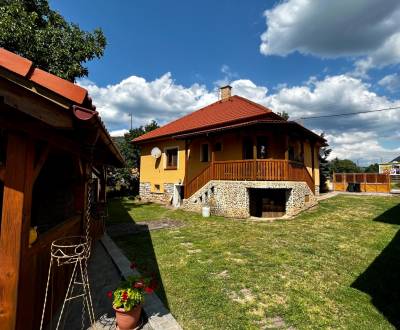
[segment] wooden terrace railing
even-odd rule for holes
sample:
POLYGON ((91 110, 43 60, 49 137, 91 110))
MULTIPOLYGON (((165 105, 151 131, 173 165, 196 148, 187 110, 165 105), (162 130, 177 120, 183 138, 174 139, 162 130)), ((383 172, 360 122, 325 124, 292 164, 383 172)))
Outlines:
POLYGON ((211 180, 253 181, 303 181, 307 183, 314 194, 314 180, 302 163, 293 161, 283 160, 267 160, 258 159, 254 160, 243 160, 221 161, 214 161, 197 176, 185 185, 185 199, 191 196, 211 180))

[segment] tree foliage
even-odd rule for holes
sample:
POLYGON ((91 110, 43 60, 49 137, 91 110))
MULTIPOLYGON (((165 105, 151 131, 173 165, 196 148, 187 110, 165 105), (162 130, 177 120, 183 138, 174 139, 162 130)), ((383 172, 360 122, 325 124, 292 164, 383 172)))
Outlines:
POLYGON ((352 160, 346 159, 341 160, 341 159, 336 158, 332 160, 330 164, 331 172, 340 173, 357 173, 361 172, 361 169, 352 160))
MULTIPOLYGON (((327 190, 327 186, 326 184, 328 179, 330 175, 330 163, 328 160, 328 158, 332 150, 328 147, 330 146, 325 146, 321 148, 320 149, 319 159, 320 179, 320 186, 321 192, 325 192, 327 190)), ((324 133, 322 133, 320 137, 324 138, 324 133)))
POLYGON ((364 172, 369 173, 378 173, 379 171, 379 164, 377 163, 373 163, 375 164, 371 164, 365 168, 364 172))
POLYGON ((119 148, 126 162, 126 167, 118 169, 111 170, 110 180, 107 184, 115 189, 119 189, 123 191, 122 193, 134 194, 138 194, 140 159, 140 148, 138 145, 130 143, 133 139, 151 131, 159 127, 156 121, 153 121, 144 126, 140 126, 131 130, 122 137, 113 138, 119 148))
POLYGON ((58 12, 51 10, 47 0, 0 0, 0 46, 29 59, 38 67, 62 78, 72 81, 76 78, 88 75, 88 69, 81 64, 96 58, 100 58, 103 54, 107 42, 101 29, 95 29, 92 33, 81 30, 77 24, 67 22, 58 12))
POLYGON ((285 111, 281 111, 283 112, 278 112, 276 113, 284 119, 284 120, 288 120, 289 118, 289 114, 285 111))

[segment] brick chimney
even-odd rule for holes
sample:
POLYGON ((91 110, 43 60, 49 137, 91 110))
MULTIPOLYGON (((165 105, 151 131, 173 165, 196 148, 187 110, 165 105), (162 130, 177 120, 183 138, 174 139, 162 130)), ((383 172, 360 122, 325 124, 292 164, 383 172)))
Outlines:
POLYGON ((232 87, 229 85, 224 86, 220 87, 220 96, 221 100, 225 100, 229 98, 230 96, 231 98, 231 91, 232 87))

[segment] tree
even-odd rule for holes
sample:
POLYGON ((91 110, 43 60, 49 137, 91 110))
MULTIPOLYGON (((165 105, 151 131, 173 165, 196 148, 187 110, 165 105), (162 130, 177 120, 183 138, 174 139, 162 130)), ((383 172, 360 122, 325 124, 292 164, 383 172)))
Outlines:
POLYGON ((62 78, 72 81, 76 78, 88 75, 88 69, 81 64, 96 58, 100 58, 103 54, 107 42, 101 29, 96 29, 92 32, 87 32, 80 29, 78 25, 66 21, 58 12, 51 10, 47 0, 0 0, 0 46, 29 59, 38 67, 62 78))
MULTIPOLYGON (((327 181, 330 175, 330 168, 328 158, 332 150, 333 149, 330 149, 328 145, 327 146, 321 147, 320 150, 319 159, 320 179, 320 186, 321 192, 323 192, 327 191, 327 181)), ((324 138, 324 133, 321 133, 321 137, 324 138)))
POLYGON ((111 176, 108 185, 113 186, 119 185, 122 190, 126 190, 130 194, 137 194, 139 186, 139 174, 138 170, 140 167, 140 147, 131 143, 133 139, 151 131, 159 127, 156 121, 151 121, 150 123, 144 126, 140 126, 131 130, 122 137, 113 138, 119 148, 125 160, 126 164, 125 168, 115 169, 111 170, 111 176))
POLYGON ((284 119, 284 120, 288 120, 289 118, 289 114, 285 111, 281 111, 283 112, 278 112, 276 113, 284 119))
POLYGON ((373 163, 375 164, 371 164, 365 168, 364 172, 369 173, 378 173, 379 171, 379 164, 377 163, 373 163))
POLYGON ((362 171, 360 169, 352 160, 346 159, 341 160, 341 159, 336 158, 332 160, 330 164, 331 172, 340 173, 358 173, 362 171))

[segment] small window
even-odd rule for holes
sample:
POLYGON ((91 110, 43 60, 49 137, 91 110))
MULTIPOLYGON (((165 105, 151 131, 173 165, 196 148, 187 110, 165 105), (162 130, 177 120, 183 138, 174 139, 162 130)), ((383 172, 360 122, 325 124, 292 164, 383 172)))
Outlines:
POLYGON ((209 145, 207 144, 202 144, 201 147, 201 154, 200 161, 203 162, 209 162, 209 145))
POLYGON ((163 193, 163 190, 161 184, 157 183, 153 183, 155 184, 152 184, 151 188, 151 192, 154 193, 163 193))
POLYGON ((166 169, 177 169, 178 153, 178 148, 172 148, 166 150, 166 169))
POLYGON ((223 151, 222 150, 222 143, 220 142, 216 142, 218 143, 215 143, 214 147, 214 151, 217 152, 223 151))

